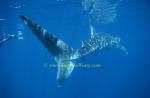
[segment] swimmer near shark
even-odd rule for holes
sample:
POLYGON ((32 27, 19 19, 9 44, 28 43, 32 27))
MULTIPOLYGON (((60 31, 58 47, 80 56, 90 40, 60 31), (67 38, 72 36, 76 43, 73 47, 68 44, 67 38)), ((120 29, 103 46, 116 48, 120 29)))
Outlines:
POLYGON ((12 39, 19 40, 23 40, 23 33, 21 31, 17 31, 17 33, 11 34, 6 34, 5 32, 0 32, 0 36, 1 34, 2 33, 2 39, 0 41, 0 47, 5 43, 10 40, 14 40, 12 39))
POLYGON ((58 85, 62 85, 62 84, 71 74, 73 70, 76 65, 73 61, 74 60, 80 59, 80 58, 89 54, 97 50, 101 51, 102 49, 107 48, 117 48, 122 50, 127 54, 128 54, 127 50, 124 46, 120 44, 120 39, 119 37, 115 37, 109 34, 105 33, 97 33, 95 29, 91 26, 90 25, 91 34, 90 38, 85 41, 82 42, 82 46, 81 47, 77 49, 73 49, 73 48, 69 46, 62 40, 58 38, 51 33, 49 32, 27 17, 25 16, 20 16, 20 17, 24 22, 31 30, 35 36, 36 36, 52 55, 57 63, 58 67, 57 77, 58 85))

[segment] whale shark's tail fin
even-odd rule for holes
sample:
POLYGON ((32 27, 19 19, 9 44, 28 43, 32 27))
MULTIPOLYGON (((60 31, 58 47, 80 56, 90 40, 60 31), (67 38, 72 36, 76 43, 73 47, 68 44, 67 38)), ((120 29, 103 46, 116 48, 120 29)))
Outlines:
POLYGON ((47 29, 44 29, 35 23, 27 17, 25 16, 20 16, 21 18, 25 23, 32 31, 36 36, 45 46, 53 56, 56 56, 57 55, 62 51, 60 47, 57 46, 58 38, 57 38, 46 30, 47 29))
POLYGON ((34 34, 43 44, 55 58, 55 59, 58 64, 57 81, 58 79, 59 84, 62 84, 64 80, 68 78, 71 74, 74 68, 74 65, 72 61, 71 60, 72 56, 74 53, 72 48, 70 47, 65 43, 61 40, 56 37, 52 34, 50 33, 45 29, 38 25, 30 19, 28 17, 24 16, 20 16, 21 18, 25 23, 32 31, 34 34))

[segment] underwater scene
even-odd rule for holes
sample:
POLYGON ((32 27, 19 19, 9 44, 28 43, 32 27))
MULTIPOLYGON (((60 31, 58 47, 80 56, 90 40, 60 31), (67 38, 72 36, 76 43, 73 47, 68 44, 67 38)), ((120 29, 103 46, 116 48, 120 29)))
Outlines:
POLYGON ((150 0, 0 0, 0 75, 0 98, 150 98, 150 20, 150 0))

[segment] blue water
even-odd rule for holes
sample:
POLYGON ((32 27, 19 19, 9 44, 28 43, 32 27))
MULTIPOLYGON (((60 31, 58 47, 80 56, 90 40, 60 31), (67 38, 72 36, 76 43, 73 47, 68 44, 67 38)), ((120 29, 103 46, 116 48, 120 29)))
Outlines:
POLYGON ((46 64, 56 64, 53 58, 49 52, 23 23, 19 16, 20 15, 25 15, 29 17, 45 28, 50 32, 54 34, 63 40, 75 49, 81 46, 81 41, 86 39, 90 36, 87 19, 85 15, 81 13, 82 9, 81 8, 80 0, 64 0, 63 2, 55 0, 13 0, 0 0, 0 18, 6 20, 0 20, 0 32, 14 33, 18 30, 22 31, 24 36, 24 40, 13 40, 6 43, 0 48, 0 98, 78 98, 145 98, 150 98, 150 64, 149 60, 150 56, 150 51, 149 53, 150 46, 149 42, 150 32, 150 4, 149 0, 125 0, 121 1, 117 8, 117 20, 113 23, 101 25, 95 25, 96 30, 100 32, 106 32, 116 36, 120 37, 123 45, 128 49, 129 54, 127 55, 118 49, 113 49, 103 50, 97 55, 93 54, 85 58, 81 61, 85 63, 99 64, 102 66, 99 68, 84 69, 82 68, 75 68, 72 74, 65 82, 62 87, 58 88, 56 80, 56 76, 57 68, 48 68, 43 65, 46 64))

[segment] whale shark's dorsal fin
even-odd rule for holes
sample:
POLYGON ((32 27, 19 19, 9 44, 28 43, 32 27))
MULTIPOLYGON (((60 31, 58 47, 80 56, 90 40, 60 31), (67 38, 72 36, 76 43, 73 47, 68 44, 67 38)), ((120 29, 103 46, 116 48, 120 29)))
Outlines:
POLYGON ((92 25, 90 25, 91 38, 92 38, 96 35, 96 31, 92 25))
POLYGON ((84 42, 82 40, 81 42, 81 47, 83 47, 84 46, 84 42))
POLYGON ((81 47, 84 47, 85 45, 86 43, 87 45, 86 41, 81 41, 81 47))
POLYGON ((25 16, 20 16, 21 18, 25 23, 32 31, 34 34, 43 44, 54 57, 58 65, 57 79, 59 84, 62 84, 64 80, 68 78, 71 74, 74 68, 74 64, 75 65, 71 60, 73 56, 72 57, 73 53, 73 49, 70 47, 65 43, 61 40, 56 37, 52 34, 48 32, 48 31, 37 24, 27 17, 25 16), (65 61, 66 60, 68 61, 65 61))

